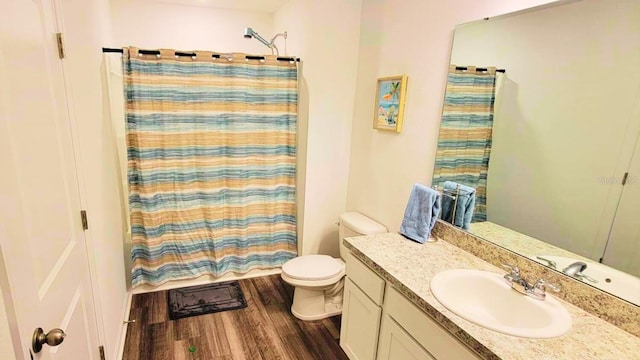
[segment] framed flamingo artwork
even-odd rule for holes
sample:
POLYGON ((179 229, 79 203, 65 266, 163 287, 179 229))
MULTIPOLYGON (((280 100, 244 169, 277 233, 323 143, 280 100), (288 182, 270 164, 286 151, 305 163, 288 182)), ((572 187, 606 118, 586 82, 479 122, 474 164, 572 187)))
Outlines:
POLYGON ((401 75, 399 76, 379 78, 377 81, 377 87, 373 127, 375 129, 399 133, 402 130, 404 107, 406 95, 407 75, 401 75))

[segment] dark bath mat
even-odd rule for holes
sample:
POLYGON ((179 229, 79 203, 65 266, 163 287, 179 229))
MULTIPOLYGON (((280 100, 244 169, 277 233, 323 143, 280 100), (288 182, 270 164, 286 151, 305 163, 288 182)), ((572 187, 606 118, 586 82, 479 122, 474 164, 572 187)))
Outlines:
POLYGON ((247 307, 246 301, 238 281, 227 281, 218 283, 189 287, 169 290, 168 294, 169 314, 170 319, 172 320, 212 313, 243 308, 247 307))

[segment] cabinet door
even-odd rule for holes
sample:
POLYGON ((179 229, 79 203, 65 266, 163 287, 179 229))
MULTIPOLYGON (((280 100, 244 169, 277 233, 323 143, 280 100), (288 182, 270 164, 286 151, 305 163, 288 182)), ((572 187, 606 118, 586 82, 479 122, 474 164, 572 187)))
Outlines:
POLYGON ((340 340, 340 345, 347 355, 352 360, 371 360, 375 359, 381 314, 381 308, 376 305, 373 301, 348 278, 345 281, 344 298, 340 340))
POLYGON ((377 360, 395 360, 399 359, 406 360, 436 360, 423 348, 401 327, 388 315, 384 315, 381 326, 377 360))

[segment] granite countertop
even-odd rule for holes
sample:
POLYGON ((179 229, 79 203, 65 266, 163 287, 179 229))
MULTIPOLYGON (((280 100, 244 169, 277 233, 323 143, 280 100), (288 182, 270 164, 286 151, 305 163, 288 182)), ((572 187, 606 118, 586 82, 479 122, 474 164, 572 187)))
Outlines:
POLYGON ((344 242, 354 256, 370 267, 466 345, 474 350, 485 359, 594 359, 605 360, 640 359, 640 339, 627 332, 560 299, 556 298, 569 312, 573 319, 572 329, 564 336, 551 339, 529 339, 512 336, 490 330, 465 320, 447 309, 437 301, 430 291, 430 280, 436 273, 450 269, 466 268, 490 271, 502 274, 502 270, 445 241, 440 240, 433 243, 421 244, 408 240, 395 232, 377 235, 346 238, 344 242))

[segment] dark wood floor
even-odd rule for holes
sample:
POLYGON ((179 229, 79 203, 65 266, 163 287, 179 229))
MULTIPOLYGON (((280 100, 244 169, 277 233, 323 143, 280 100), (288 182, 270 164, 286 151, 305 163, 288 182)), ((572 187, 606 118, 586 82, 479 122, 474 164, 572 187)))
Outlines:
POLYGON ((293 288, 282 281, 279 275, 242 280, 240 284, 247 301, 247 308, 186 318, 173 321, 168 319, 167 291, 134 295, 129 319, 137 321, 128 326, 123 360, 181 360, 242 359, 252 360, 261 359, 348 359, 339 346, 340 316, 317 321, 302 321, 295 318, 290 311, 293 293, 293 288), (195 351, 190 353, 190 347, 195 347, 195 351))

